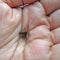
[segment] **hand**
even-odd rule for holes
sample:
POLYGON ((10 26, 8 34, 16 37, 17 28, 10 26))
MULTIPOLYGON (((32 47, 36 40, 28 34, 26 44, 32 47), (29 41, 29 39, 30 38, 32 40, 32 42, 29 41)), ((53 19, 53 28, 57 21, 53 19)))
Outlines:
POLYGON ((59 51, 60 47, 60 8, 59 10, 60 6, 60 1, 58 0, 43 0, 39 1, 33 0, 23 0, 23 1, 21 0, 17 1, 19 0, 14 1, 16 0, 0 0, 0 60, 60 60, 60 49, 59 51), (26 3, 30 5, 26 6, 22 9, 21 6, 22 5, 26 3))

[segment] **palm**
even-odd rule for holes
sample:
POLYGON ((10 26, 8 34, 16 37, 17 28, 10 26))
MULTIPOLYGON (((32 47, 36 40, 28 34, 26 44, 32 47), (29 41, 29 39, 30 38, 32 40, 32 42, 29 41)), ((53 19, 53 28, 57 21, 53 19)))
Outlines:
MULTIPOLYGON (((41 0, 41 2, 36 2, 29 6, 24 7, 24 9, 22 9, 19 7, 15 8, 11 8, 11 7, 15 7, 17 5, 15 4, 14 6, 9 4, 9 5, 1 1, 0 6, 0 60, 10 60, 8 59, 15 60, 25 60, 23 59, 28 60, 60 60, 60 56, 59 58, 60 53, 59 50, 60 46, 59 42, 60 44, 60 39, 59 35, 60 36, 59 34, 60 28, 58 28, 60 25, 59 21, 60 19, 60 10, 57 10, 57 11, 54 9, 58 9, 60 7, 59 3, 60 1, 53 0, 53 2, 50 1, 52 0, 47 1, 49 0, 43 0, 43 1, 41 0), (25 32, 28 31, 29 33, 29 37, 27 37, 27 41, 25 37, 24 39, 18 34, 22 31, 25 32), (54 14, 53 11, 55 11, 54 14), (45 6, 45 10, 44 8, 45 6), (22 28, 22 30, 20 29, 22 28), (49 8, 50 7, 52 8, 49 8)), ((21 4, 17 4, 18 7, 21 4)), ((30 2, 31 4, 31 1, 30 2)))

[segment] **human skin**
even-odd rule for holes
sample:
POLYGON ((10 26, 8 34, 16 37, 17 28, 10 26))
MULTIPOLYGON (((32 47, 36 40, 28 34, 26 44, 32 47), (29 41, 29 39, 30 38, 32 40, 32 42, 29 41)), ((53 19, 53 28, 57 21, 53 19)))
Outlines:
POLYGON ((39 0, 41 1, 33 0, 23 0, 23 3, 22 0, 0 0, 0 60, 60 60, 60 0, 39 0), (26 36, 26 38, 21 37, 21 36, 20 32, 23 30, 23 32, 29 31, 27 32, 30 34, 26 34, 29 36, 26 36), (30 5, 23 7, 25 8, 21 8, 21 4, 22 6, 24 1, 24 5, 26 3, 30 5), (21 29, 22 27, 22 30, 21 29))

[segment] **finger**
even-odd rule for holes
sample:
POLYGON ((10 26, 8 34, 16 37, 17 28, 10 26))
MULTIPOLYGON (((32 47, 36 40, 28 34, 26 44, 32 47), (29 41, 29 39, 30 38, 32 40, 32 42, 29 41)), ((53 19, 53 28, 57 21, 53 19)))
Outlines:
POLYGON ((51 30, 55 29, 56 28, 60 27, 60 9, 56 11, 49 16, 48 20, 51 26, 51 30))
POLYGON ((47 14, 48 14, 55 10, 60 8, 60 0, 41 0, 41 2, 43 5, 45 9, 47 14))
POLYGON ((8 3, 9 6, 14 7, 20 6, 24 4, 29 4, 35 2, 37 0, 2 0, 7 3, 8 3))

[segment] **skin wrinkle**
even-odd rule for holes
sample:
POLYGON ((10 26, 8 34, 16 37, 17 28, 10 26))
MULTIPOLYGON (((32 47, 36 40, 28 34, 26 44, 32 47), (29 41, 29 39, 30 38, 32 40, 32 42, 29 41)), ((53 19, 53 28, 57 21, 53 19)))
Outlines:
MULTIPOLYGON (((19 44, 20 39, 21 37, 19 33, 19 37, 18 42, 16 46, 14 51, 9 60, 12 60, 14 56, 14 54, 15 54, 19 44)), ((22 30, 22 23, 21 24, 21 32, 22 30)), ((23 11, 22 13, 22 17, 23 17, 23 11)), ((24 20, 22 19, 21 17, 22 22, 24 20)))
MULTIPOLYGON (((24 47, 23 54, 23 59, 26 60, 25 55, 25 49, 24 47)), ((29 32, 28 33, 29 29, 29 19, 28 21, 28 25, 26 33, 27 31, 27 35, 28 35, 29 32)), ((25 41, 26 42, 25 46, 26 46, 28 38, 28 36, 27 36, 26 36, 25 41)), ((23 17, 24 17, 24 16, 23 15, 23 17)))
POLYGON ((41 2, 42 5, 45 11, 46 12, 47 12, 45 7, 43 3, 41 2))
MULTIPOLYGON (((25 39, 25 46, 26 46, 28 38, 29 38, 29 21, 28 19, 28 24, 26 32, 27 32, 25 39)), ((24 19, 22 18, 23 20, 22 19, 21 31, 24 31, 22 25, 23 27, 24 22, 23 24, 24 20, 23 22, 24 19)), ((26 60, 25 55, 25 48, 24 46, 23 55, 23 59, 26 60)), ((23 15, 23 14, 22 12, 22 17, 25 17, 23 15)), ((23 8, 22 11, 23 13, 23 8)))
MULTIPOLYGON (((24 21, 23 20, 25 19, 23 18, 24 16, 23 16, 23 10, 24 8, 22 8, 22 24, 21 24, 21 33, 23 31, 23 32, 26 32, 23 30, 24 28, 23 28, 24 21)), ((10 60, 12 60, 12 58, 13 58, 17 49, 19 44, 19 39, 18 39, 18 42, 15 49, 11 57, 10 60)), ((23 37, 20 36, 20 34, 19 35, 20 36, 19 38, 21 37, 22 39, 25 40, 26 43, 25 46, 27 45, 27 43, 33 42, 32 41, 30 41, 29 42, 27 41, 28 40, 29 36, 27 37, 25 36, 25 38, 23 39, 23 37)), ((24 60, 26 60, 26 57, 25 57, 25 47, 24 47, 24 50, 23 50, 23 57, 24 57, 24 60)), ((29 24, 29 20, 28 20, 28 24, 27 25, 28 25, 27 30, 26 31, 28 31, 28 34, 29 34, 29 25, 28 24, 29 24)), ((53 41, 53 38, 55 38, 53 37, 54 36, 54 34, 51 34, 51 40, 53 41)), ((48 19, 47 19, 48 23, 50 24, 48 19)), ((50 46, 50 49, 54 44, 52 46, 50 46)), ((49 29, 50 29, 50 28, 49 29)), ((51 30, 50 31, 51 31, 51 30)), ((38 39, 38 38, 37 38, 38 39)), ((39 38, 40 39, 40 38, 39 38)), ((35 39, 36 40, 36 39, 35 39)), ((43 40, 43 39, 42 39, 43 40)), ((34 41, 34 40, 33 41, 34 41)), ((56 44, 55 44, 56 45, 56 44)), ((51 49, 50 50, 51 50, 51 49)))
POLYGON ((11 40, 13 40, 12 38, 11 40))
POLYGON ((17 49, 19 44, 19 40, 20 38, 19 36, 18 42, 16 46, 14 51, 9 60, 12 60, 17 49))
POLYGON ((59 8, 52 11, 53 12, 47 13, 45 5, 41 2, 42 6, 43 6, 46 13, 46 16, 49 16, 57 10, 59 9, 59 8))
MULTIPOLYGON (((26 47, 27 42, 26 41, 28 40, 28 36, 25 37, 24 39, 20 36, 18 40, 18 42, 16 46, 14 51, 9 60, 12 60, 17 49, 19 44, 19 40, 21 37, 24 41, 25 39, 26 44, 25 45, 26 47)), ((24 32, 23 27, 24 22, 23 21, 23 13, 22 14, 22 19, 21 28, 21 32, 25 33, 24 32)), ((29 28, 29 21, 28 19, 28 23, 27 32, 27 36, 29 33, 28 31, 30 30, 28 30, 29 28)), ((25 50, 24 52, 25 48, 24 47, 23 54, 24 60, 25 60, 25 52, 24 54, 25 50)), ((22 11, 23 12, 23 8, 22 11)), ((20 34, 19 33, 19 35, 20 35, 20 34)))
MULTIPOLYGON (((14 3, 14 0, 1 0, 4 2, 8 4, 13 8, 15 8, 19 6, 20 4, 20 6, 24 6, 26 4, 30 5, 38 1, 39 2, 41 1, 39 0, 35 0, 31 2, 25 2, 25 0, 21 0, 21 1, 21 3, 16 6, 12 3, 14 3)), ((15 4, 18 2, 19 4, 20 1, 18 0, 19 1, 15 0, 16 1, 17 1, 15 4)), ((27 0, 27 1, 28 1, 29 0, 27 0)))
POLYGON ((46 13, 48 16, 58 9, 60 8, 60 4, 59 3, 60 1, 58 0, 41 0, 41 2, 43 5, 46 11, 46 13), (49 9, 49 7, 50 7, 50 8, 49 9))
MULTIPOLYGON (((11 50, 11 48, 14 44, 15 43, 18 41, 14 41, 12 45, 7 48, 9 49, 5 50, 7 51, 2 53, 6 53, 10 48, 11 50)), ((5 47, 4 45, 3 49, 5 47)), ((10 43, 11 43, 11 42, 10 41, 10 43)), ((8 44, 7 45, 8 47, 8 44)), ((0 53, 1 53, 1 52, 0 51, 0 53)))
MULTIPOLYGON (((54 22, 54 20, 56 20, 56 19, 54 19, 54 17, 53 17, 54 15, 51 15, 54 14, 55 12, 58 11, 59 9, 53 12, 52 14, 49 15, 48 20, 50 24, 50 31, 51 31, 60 27, 57 23, 57 22, 54 22), (53 25, 54 24, 54 25, 53 25), (56 24, 56 25, 55 25, 56 24)), ((58 18, 57 21, 59 20, 58 18)), ((59 16, 59 15, 58 16, 59 16)), ((56 17, 55 17, 56 18, 56 17)))
MULTIPOLYGON (((14 38, 10 39, 10 41, 9 41, 2 46, 1 45, 0 50, 1 48, 6 46, 6 45, 10 43, 8 42, 10 42, 16 37, 12 37, 14 38)), ((10 49, 12 47, 11 45, 10 49)), ((15 42, 16 42, 16 41, 15 40, 15 42)))
MULTIPOLYGON (((15 54, 16 49, 14 52, 15 54)), ((18 45, 17 44, 17 46, 18 46, 18 45)), ((17 48, 17 47, 16 46, 16 48, 17 48)))
MULTIPOLYGON (((5 45, 0 46, 0 49, 3 47, 12 40, 11 38, 11 40, 4 44, 5 45)), ((13 12, 13 11, 12 10, 12 12, 13 12)), ((13 16, 13 13, 12 14, 13 16)), ((12 17, 12 16, 11 15, 11 17, 12 17)), ((13 27, 13 26, 12 25, 12 27, 13 27)), ((3 28, 3 30, 4 30, 4 29, 3 28)), ((9 32, 8 31, 8 33, 9 33, 9 32)), ((14 39, 14 38, 13 37, 13 39, 14 39)))
MULTIPOLYGON (((8 43, 10 42, 16 37, 11 38, 13 39, 9 39, 11 40, 5 43, 5 44, 0 47, 1 48, 5 46, 6 44, 10 44, 8 43)), ((12 16, 13 18, 13 14, 12 12, 12 16)), ((7 37, 8 39, 10 38, 8 37, 7 37)), ((13 13, 13 10, 12 11, 13 13)), ((12 27, 13 27, 13 26, 12 25, 12 27)), ((16 28, 15 27, 15 29, 16 29, 16 28)), ((3 30, 4 30, 4 29, 3 28, 3 30)), ((9 32, 8 31, 8 33, 9 33, 9 32)), ((12 33, 11 32, 11 34, 12 34, 12 33)))

